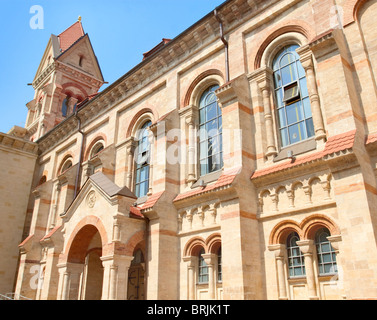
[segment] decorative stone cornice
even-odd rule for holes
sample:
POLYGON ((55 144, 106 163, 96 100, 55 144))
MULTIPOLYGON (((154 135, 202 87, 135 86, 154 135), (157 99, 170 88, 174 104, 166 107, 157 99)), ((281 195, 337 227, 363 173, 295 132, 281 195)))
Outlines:
POLYGON ((30 155, 37 156, 38 150, 38 145, 35 143, 24 139, 19 136, 21 134, 21 135, 24 133, 21 133, 14 127, 10 132, 10 134, 0 133, 0 147, 4 147, 30 154, 30 155))

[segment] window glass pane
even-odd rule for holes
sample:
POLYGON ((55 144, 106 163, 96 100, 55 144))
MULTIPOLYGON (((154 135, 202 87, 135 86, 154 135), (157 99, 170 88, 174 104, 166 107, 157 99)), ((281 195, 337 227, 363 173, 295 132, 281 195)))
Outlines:
POLYGON ((297 75, 296 68, 295 64, 291 64, 287 66, 282 68, 281 70, 282 82, 283 85, 286 85, 296 80, 297 80, 297 75))
POLYGON ((218 119, 218 128, 220 135, 222 132, 222 119, 221 115, 218 119))
POLYGON ((303 111, 301 106, 301 102, 299 100, 298 102, 291 104, 286 107, 288 124, 293 124, 304 119, 303 111))
POLYGON ((204 141, 204 140, 208 139, 207 131, 205 129, 205 125, 202 126, 200 126, 199 133, 199 135, 200 141, 204 141))
POLYGON ((207 121, 210 120, 211 120, 217 117, 217 103, 213 103, 211 104, 206 107, 207 121))
POLYGON ((274 74, 274 80, 275 88, 278 88, 282 86, 281 75, 280 76, 280 71, 276 71, 274 74))
POLYGON ((283 89, 280 89, 276 91, 277 106, 280 107, 284 106, 283 99, 283 89))
POLYGON ((298 74, 299 78, 305 77, 306 76, 304 68, 303 69, 302 64, 298 61, 297 60, 297 64, 298 74))
POLYGON ((200 145, 200 159, 205 159, 208 155, 208 146, 207 148, 208 144, 206 139, 205 141, 201 142, 200 145))
POLYGON ((208 105, 214 102, 216 102, 217 99, 215 94, 213 92, 209 94, 206 99, 205 104, 208 105))
POLYGON ((285 127, 287 125, 285 112, 285 108, 282 108, 278 110, 279 126, 279 128, 285 127))
POLYGON ((314 126, 312 118, 311 118, 307 120, 306 119, 306 124, 307 136, 309 137, 313 137, 315 135, 314 126))
POLYGON ((307 87, 307 83, 306 78, 304 78, 300 80, 300 89, 302 98, 308 97, 309 96, 307 87))
POLYGON ((140 179, 140 181, 144 181, 148 179, 149 170, 149 166, 145 166, 141 168, 140 179))
POLYGON ((220 148, 220 136, 218 135, 214 137, 209 139, 209 143, 211 144, 212 148, 212 154, 215 154, 220 152, 221 151, 220 148))
POLYGON ((280 66, 282 67, 287 65, 295 61, 296 60, 294 55, 292 53, 288 53, 284 55, 280 61, 280 66))
POLYGON ((303 121, 299 123, 289 127, 289 136, 290 142, 291 144, 296 143, 304 139, 306 139, 306 134, 303 121))
POLYGON ((206 128, 208 136, 210 137, 218 134, 218 120, 217 118, 210 121, 206 124, 206 128))
POLYGON ((206 116, 206 108, 201 108, 199 112, 200 112, 200 123, 203 123, 207 121, 206 116))
POLYGON ((138 183, 135 187, 135 194, 138 196, 140 193, 140 186, 138 183))
POLYGON ((208 163, 207 165, 208 158, 204 158, 206 159, 200 160, 200 163, 201 175, 204 175, 208 173, 208 163))
POLYGON ((312 117, 312 113, 311 109, 310 100, 309 98, 306 98, 302 100, 305 116, 305 118, 309 118, 312 117))
POLYGON ((284 147, 288 145, 289 143, 288 133, 288 129, 287 128, 280 130, 281 134, 280 136, 281 138, 281 143, 282 147, 284 147))

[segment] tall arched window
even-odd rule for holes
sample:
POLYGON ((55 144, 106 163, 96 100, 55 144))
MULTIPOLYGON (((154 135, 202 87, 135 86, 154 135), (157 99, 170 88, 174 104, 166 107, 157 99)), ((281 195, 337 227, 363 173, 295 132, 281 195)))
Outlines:
POLYGON ((296 45, 290 45, 283 48, 276 56, 273 62, 274 83, 277 111, 278 127, 280 135, 280 144, 282 148, 287 146, 307 139, 315 135, 309 96, 307 86, 305 72, 299 60, 299 56, 295 50, 300 46, 296 45))
POLYGON ((202 284, 207 283, 208 283, 209 279, 209 273, 208 266, 204 259, 202 255, 205 253, 204 250, 205 249, 202 249, 199 254, 199 262, 198 269, 199 267, 198 274, 198 283, 202 284))
POLYGON ((323 228, 318 230, 315 237, 315 241, 316 245, 318 262, 319 272, 320 275, 336 274, 337 272, 336 253, 332 247, 330 241, 326 238, 330 236, 328 228, 323 228))
POLYGON ((289 273, 289 277, 300 277, 305 276, 306 272, 305 270, 304 257, 297 243, 300 239, 298 234, 295 231, 288 236, 287 241, 288 264, 289 273))
POLYGON ((138 197, 142 197, 147 195, 149 187, 150 155, 150 149, 149 132, 148 128, 152 125, 152 122, 147 120, 141 128, 138 137, 138 145, 136 151, 136 168, 135 191, 135 195, 138 197))
POLYGON ((199 106, 200 144, 199 148, 200 150, 200 175, 204 175, 210 173, 220 170, 223 166, 222 141, 222 117, 221 110, 218 104, 215 92, 219 87, 217 84, 208 88, 201 96, 199 106))

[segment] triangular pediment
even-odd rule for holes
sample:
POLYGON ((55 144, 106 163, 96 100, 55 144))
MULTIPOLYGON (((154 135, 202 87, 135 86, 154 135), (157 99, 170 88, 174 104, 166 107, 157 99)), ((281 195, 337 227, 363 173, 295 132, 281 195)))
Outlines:
POLYGON ((33 81, 34 82, 50 64, 52 64, 53 60, 60 54, 59 48, 59 44, 58 39, 55 35, 51 35, 51 36, 48 42, 45 50, 38 68, 33 81))
POLYGON ((78 211, 82 211, 87 212, 91 211, 96 212, 108 212, 112 214, 122 213, 126 215, 130 213, 130 208, 135 202, 137 198, 127 187, 119 187, 106 176, 101 171, 91 176, 84 185, 76 198, 61 217, 66 220, 68 220, 78 211))
POLYGON ((55 59, 79 71, 91 76, 100 81, 104 81, 103 77, 97 58, 95 54, 89 38, 88 34, 87 34, 80 38, 67 49, 55 59))

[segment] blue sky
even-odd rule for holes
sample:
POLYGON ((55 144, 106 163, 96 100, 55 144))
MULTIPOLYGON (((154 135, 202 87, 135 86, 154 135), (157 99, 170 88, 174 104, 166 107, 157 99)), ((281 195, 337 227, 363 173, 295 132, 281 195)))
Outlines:
MULTIPOLYGON (((27 113, 26 103, 32 100, 34 96, 34 89, 26 84, 32 82, 51 34, 57 35, 78 20, 78 16, 82 17, 83 30, 88 33, 101 67, 105 80, 111 84, 136 65, 141 62, 143 54, 159 43, 164 38, 174 38, 226 0, 77 0, 1 0, 0 39, 0 89, 1 103, 0 132, 7 132, 15 125, 24 126, 27 113), (43 9, 43 29, 31 29, 30 22, 37 12, 30 13, 30 9, 37 4, 43 9)), ((107 87, 104 85, 101 90, 107 87)))

